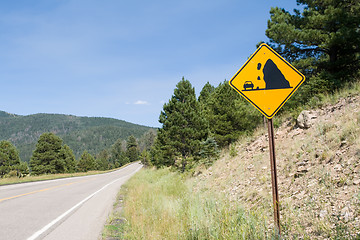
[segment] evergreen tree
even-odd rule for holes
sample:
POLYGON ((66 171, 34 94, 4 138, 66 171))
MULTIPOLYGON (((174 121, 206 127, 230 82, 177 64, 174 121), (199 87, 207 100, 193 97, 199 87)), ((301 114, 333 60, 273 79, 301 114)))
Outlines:
POLYGON ((109 161, 110 159, 110 155, 107 150, 104 150, 100 152, 96 158, 97 163, 99 167, 99 170, 103 171, 114 168, 114 164, 112 167, 109 161))
POLYGON ((28 175, 30 171, 29 172, 29 167, 27 163, 27 162, 22 161, 21 160, 19 165, 15 165, 14 170, 16 170, 17 174, 17 175, 19 178, 24 176, 28 175))
POLYGON ((254 129, 262 121, 261 114, 235 91, 230 87, 227 81, 222 82, 210 96, 207 105, 206 112, 206 116, 209 122, 210 129, 217 144, 221 147, 227 146, 238 139, 240 135, 254 129))
POLYGON ((156 131, 153 129, 152 129, 148 131, 140 138, 139 145, 140 151, 145 150, 149 151, 153 145, 156 138, 156 131))
POLYGON ((202 104, 206 104, 208 101, 211 95, 215 90, 215 87, 213 86, 208 82, 207 82, 202 89, 199 96, 198 101, 202 104))
POLYGON ((215 88, 216 87, 212 86, 208 81, 204 86, 200 92, 200 94, 198 98, 198 101, 200 105, 201 110, 204 116, 206 116, 206 114, 208 111, 209 106, 209 101, 211 97, 211 96, 215 90, 215 88))
POLYGON ((61 151, 60 149, 59 158, 64 160, 65 164, 65 172, 68 173, 73 173, 77 171, 77 164, 74 153, 73 152, 67 144, 63 145, 61 151))
POLYGON ((195 91, 190 82, 183 78, 177 85, 173 95, 167 104, 164 103, 163 110, 160 115, 159 121, 162 125, 158 132, 154 147, 152 160, 155 165, 159 166, 164 165, 171 166, 175 166, 175 159, 180 159, 181 163, 181 169, 184 171, 189 159, 199 156, 200 146, 200 142, 206 139, 209 133, 207 121, 203 116, 198 102, 195 95, 195 91))
POLYGON ((89 153, 86 151, 84 151, 80 158, 80 159, 78 163, 78 170, 81 172, 85 172, 93 170, 97 170, 98 168, 97 164, 94 157, 89 153))
POLYGON ((32 173, 36 175, 41 174, 48 174, 61 173, 65 172, 66 166, 65 160, 60 156, 60 152, 62 148, 62 139, 54 134, 52 133, 43 133, 40 137, 37 144, 30 161, 30 166, 32 173))
POLYGON ((0 177, 2 177, 10 172, 10 171, 15 170, 19 170, 21 163, 20 159, 19 154, 16 148, 11 142, 7 141, 0 141, 0 177))
MULTIPOLYGON (((297 0, 297 4, 304 7, 304 11, 294 10, 294 15, 285 10, 278 8, 271 8, 271 18, 268 22, 268 27, 266 34, 273 48, 305 74, 309 77, 305 83, 309 95, 319 92, 338 88, 345 81, 350 81, 359 75, 360 63, 360 1, 356 0, 297 0)), ((309 101, 308 96, 303 94, 303 101, 309 101)))
POLYGON ((140 156, 141 157, 139 157, 142 164, 146 167, 151 165, 150 161, 151 157, 150 152, 146 150, 143 150, 143 151, 140 156))
POLYGON ((215 159, 216 160, 219 156, 219 154, 220 152, 218 148, 218 144, 216 142, 215 138, 211 137, 208 137, 205 141, 201 142, 201 148, 200 155, 206 165, 211 165, 215 159))
POLYGON ((130 162, 138 161, 140 153, 139 152, 137 142, 135 137, 131 135, 131 137, 130 135, 127 141, 126 154, 126 155, 130 162))
POLYGON ((116 169, 117 168, 126 164, 130 161, 129 160, 123 150, 123 143, 121 139, 118 139, 114 144, 111 149, 111 161, 114 165, 116 169))

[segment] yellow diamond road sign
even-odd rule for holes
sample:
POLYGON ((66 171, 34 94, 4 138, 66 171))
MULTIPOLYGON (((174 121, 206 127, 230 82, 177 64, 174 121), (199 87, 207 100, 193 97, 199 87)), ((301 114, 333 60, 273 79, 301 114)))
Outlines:
POLYGON ((266 44, 262 44, 246 62, 229 82, 230 85, 269 119, 273 117, 290 97, 305 80, 305 76, 302 74, 266 44))

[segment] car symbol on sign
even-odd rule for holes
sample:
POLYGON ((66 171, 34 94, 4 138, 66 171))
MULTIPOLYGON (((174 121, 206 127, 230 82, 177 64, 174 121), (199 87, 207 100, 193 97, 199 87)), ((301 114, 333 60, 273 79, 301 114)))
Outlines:
POLYGON ((244 90, 250 89, 253 90, 254 86, 254 84, 250 81, 246 81, 243 86, 244 88, 244 90))

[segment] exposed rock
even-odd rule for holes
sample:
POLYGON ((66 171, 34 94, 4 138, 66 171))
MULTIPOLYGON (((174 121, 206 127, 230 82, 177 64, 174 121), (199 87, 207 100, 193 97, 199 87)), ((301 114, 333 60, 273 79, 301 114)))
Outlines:
POLYGON ((347 140, 346 142, 345 140, 341 142, 340 147, 341 148, 345 146, 346 146, 347 142, 347 140))
POLYGON ((304 166, 299 166, 297 170, 298 173, 304 173, 308 172, 308 169, 304 166))
POLYGON ((193 173, 193 177, 194 177, 198 176, 202 174, 202 171, 196 171, 193 173))
POLYGON ((315 158, 320 158, 318 157, 322 156, 324 151, 321 149, 317 149, 315 152, 315 158))
MULTIPOLYGON (((346 224, 346 228, 342 229, 344 236, 348 236, 352 233, 360 235, 360 207, 359 203, 360 171, 360 162, 359 129, 357 125, 360 121, 360 93, 355 100, 351 99, 341 100, 335 105, 328 105, 316 110, 303 112, 299 118, 297 127, 293 127, 283 124, 276 129, 276 145, 279 197, 284 214, 297 214, 296 227, 289 226, 289 236, 298 236, 298 226, 303 232, 308 231, 304 238, 315 239, 327 239, 331 236, 335 236, 338 232, 336 223, 346 224), (343 139, 339 137, 350 129, 353 139, 343 139), (354 102, 350 105, 346 105, 346 102, 354 102), (322 226, 327 226, 325 230, 322 226)), ((229 165, 233 170, 218 172, 221 168, 220 160, 218 165, 214 165, 213 178, 206 174, 206 179, 200 180, 206 187, 210 186, 220 192, 227 193, 233 205, 239 202, 250 209, 255 206, 266 203, 269 209, 272 199, 268 143, 266 130, 260 129, 251 141, 242 143, 240 149, 250 149, 246 151, 239 151, 238 159, 223 158, 223 161, 232 161, 229 165), (226 177, 220 182, 221 174, 226 177)), ((270 216, 270 227, 272 218, 270 216)))
POLYGON ((357 149, 355 154, 360 160, 360 149, 357 149))
POLYGON ((360 179, 355 179, 353 182, 354 185, 359 185, 360 183, 360 179))
POLYGON ((299 166, 297 169, 297 171, 294 175, 295 178, 302 177, 300 176, 306 175, 304 174, 308 172, 308 168, 304 167, 306 166, 299 166))
POLYGON ((341 215, 343 218, 345 222, 347 222, 352 218, 352 214, 349 207, 347 206, 345 207, 341 210, 341 215))
POLYGON ((252 164, 248 165, 247 169, 251 170, 252 168, 253 170, 254 166, 255 165, 252 164))
POLYGON ((301 112, 297 119, 297 126, 302 129, 307 129, 311 127, 314 123, 317 117, 317 116, 316 112, 312 111, 309 111, 305 110, 301 112))
POLYGON ((296 136, 301 134, 303 130, 298 128, 296 129, 295 129, 289 133, 289 136, 292 138, 296 136))
POLYGON ((340 172, 342 170, 342 166, 340 164, 336 164, 334 167, 334 170, 338 172, 340 172))
POLYGON ((303 162, 297 162, 296 165, 299 166, 305 166, 307 164, 304 160, 303 162))
POLYGON ((327 214, 327 210, 321 210, 319 214, 320 219, 321 218, 325 218, 327 214))

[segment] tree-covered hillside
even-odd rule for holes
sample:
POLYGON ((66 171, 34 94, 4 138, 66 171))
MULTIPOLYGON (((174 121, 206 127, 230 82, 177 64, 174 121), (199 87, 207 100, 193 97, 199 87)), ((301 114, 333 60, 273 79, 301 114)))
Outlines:
POLYGON ((47 132, 51 132, 61 137, 68 146, 73 150, 76 157, 79 158, 82 153, 86 150, 92 154, 97 154, 105 149, 109 149, 118 139, 122 139, 124 143, 131 134, 139 140, 139 145, 142 145, 141 141, 143 135, 149 131, 153 130, 152 128, 130 123, 120 120, 108 118, 92 117, 79 117, 71 115, 53 114, 37 114, 25 116, 12 114, 0 111, 0 140, 7 140, 11 142, 16 146, 20 153, 20 158, 24 161, 29 161, 36 144, 41 134, 47 132))

